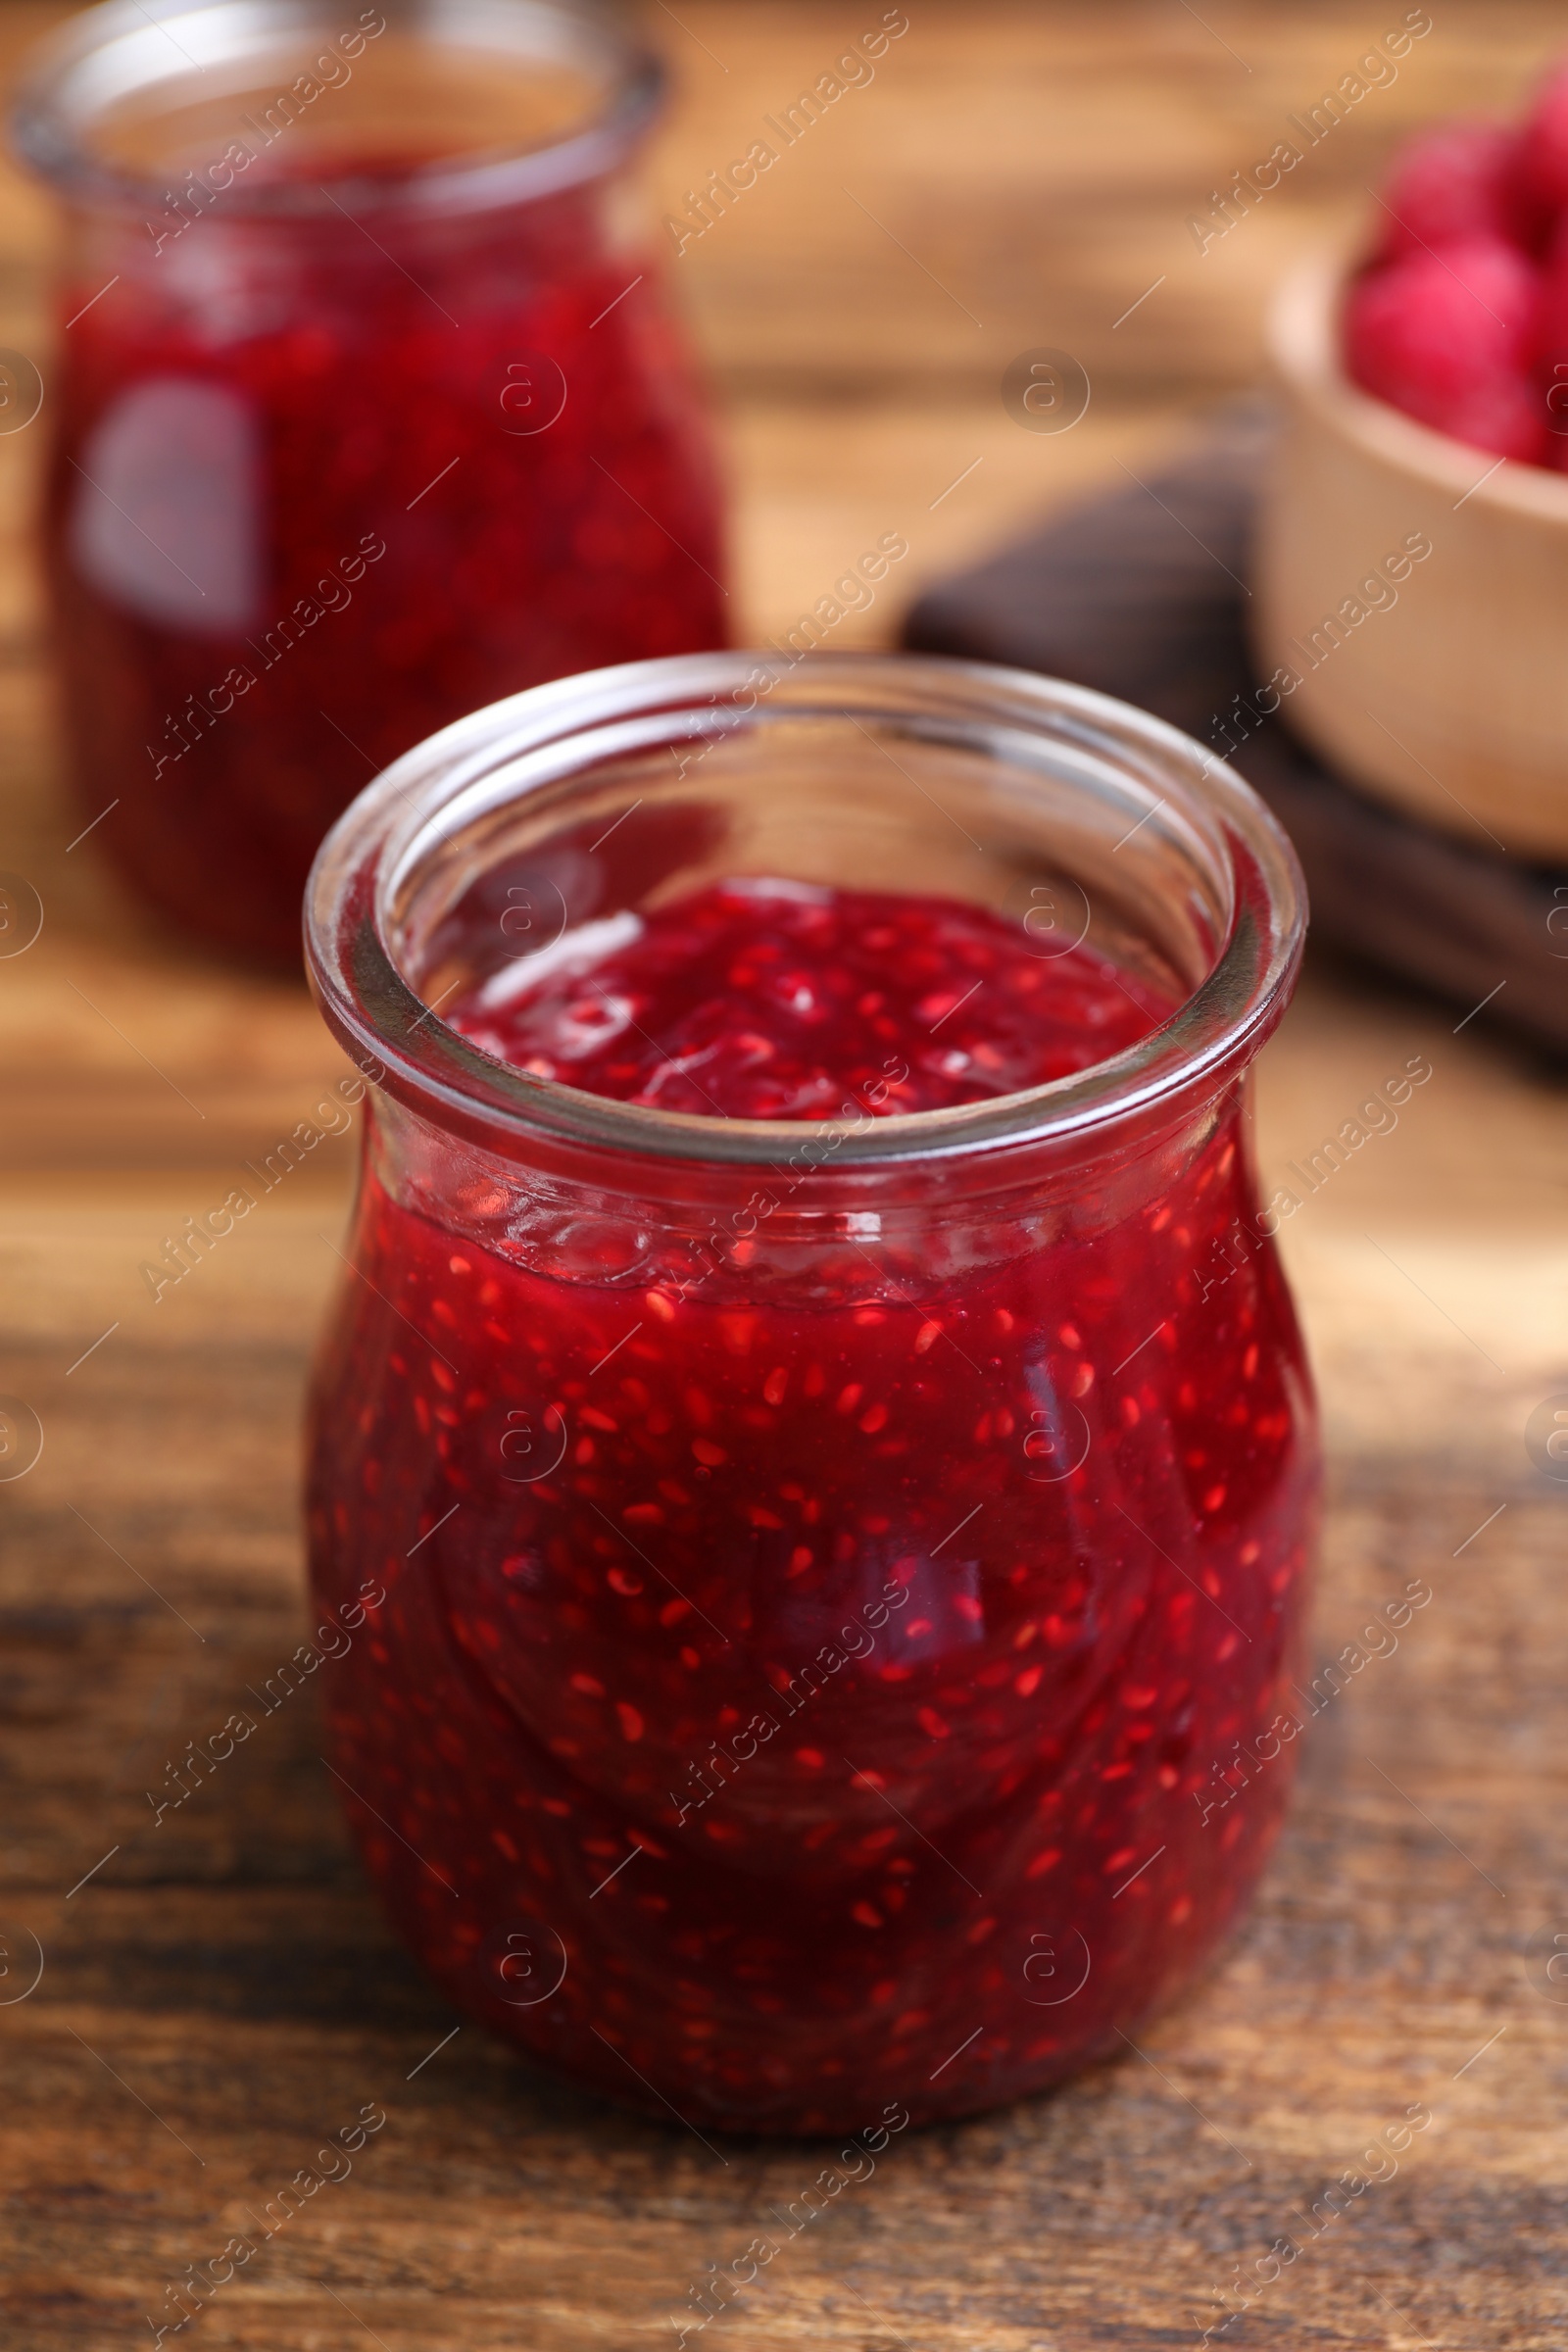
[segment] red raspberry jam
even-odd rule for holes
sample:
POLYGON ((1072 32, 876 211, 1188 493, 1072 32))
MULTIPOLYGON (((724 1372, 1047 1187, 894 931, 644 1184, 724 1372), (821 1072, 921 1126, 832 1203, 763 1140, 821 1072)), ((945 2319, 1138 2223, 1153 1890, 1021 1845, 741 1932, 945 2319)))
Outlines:
MULTIPOLYGON (((311 1521, 318 1599, 330 1608, 369 1595, 368 1629, 336 1665, 328 1698, 336 1762, 360 1844, 403 1933, 457 2004, 581 2082, 705 2129, 842 2131, 897 2102, 918 2118, 958 2114, 1036 2088, 1110 2049, 1209 1952, 1262 1865, 1288 1789, 1291 1750, 1269 1726, 1287 1712, 1314 1467, 1310 1399, 1295 1319, 1255 1200, 1237 1089, 1164 1158, 1168 1179, 1026 1217, 1009 1249, 909 1250, 871 1218, 802 1279, 771 1289, 760 1268, 793 1186, 787 1154, 730 1227, 722 1275, 643 1283, 616 1235, 537 1243, 475 1176, 460 1232, 426 1167, 378 1128, 358 1211, 354 1265, 316 1381, 311 1521)), ((1045 958, 1017 923, 945 899, 739 880, 594 924, 443 1005, 448 1023, 541 1080, 725 1120, 906 1114, 1017 1091, 1104 1060, 1156 1028, 1179 993, 1084 946, 1045 958)))
POLYGON ((101 241, 62 289, 63 354, 50 530, 55 600, 74 767, 83 814, 141 895, 184 929, 241 956, 296 963, 301 891, 322 833, 372 774, 421 737, 474 707, 564 673, 719 644, 727 633, 717 493, 699 401, 664 315, 653 262, 608 245, 602 187, 490 209, 458 222, 388 220, 370 193, 396 172, 337 180, 332 210, 256 219, 215 208, 163 242, 105 257, 101 241))
POLYGON ((1047 961, 1020 928, 971 905, 768 881, 729 881, 646 917, 627 911, 598 926, 546 976, 529 960, 502 965, 487 983, 443 1006, 443 1018, 500 1059, 594 1093, 668 1110, 752 1119, 829 1119, 880 1080, 871 1110, 880 1115, 926 1110, 1017 1092, 1089 1067, 1138 1041, 1174 1008, 1174 1000, 1082 945, 1047 961))

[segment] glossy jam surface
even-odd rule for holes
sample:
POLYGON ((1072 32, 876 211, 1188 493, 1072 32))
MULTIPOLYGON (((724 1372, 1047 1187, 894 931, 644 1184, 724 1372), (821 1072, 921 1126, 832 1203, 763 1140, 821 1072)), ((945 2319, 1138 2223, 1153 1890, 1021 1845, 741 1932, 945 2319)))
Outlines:
MULTIPOLYGON (((933 1197, 928 1221, 791 1253, 742 1192, 711 1272, 674 1280, 631 1213, 619 1231, 526 1200, 473 1238, 494 1184, 374 1143, 352 1241, 355 1267, 318 1370, 311 1521, 318 1596, 329 1607, 379 1595, 328 1689, 335 1753, 364 1853, 408 1939, 463 2007, 593 2087, 708 2129, 848 2130, 896 2102, 918 2118, 966 2112, 1041 2085, 1112 2047, 1211 1950, 1268 1851, 1292 1769, 1284 1742, 1239 1795, 1226 1771, 1287 1708, 1315 1473, 1310 1397, 1289 1298, 1257 1211, 1234 1095, 1211 1123, 1037 1213, 963 1226, 933 1197)), ((1147 986, 1084 954, 1039 960, 1033 986, 1016 983, 1017 933, 951 903, 844 894, 767 901, 729 885, 678 905, 462 1022, 489 1050, 570 1065, 576 1081, 686 1107, 695 1065, 730 1115, 816 1101, 821 1083, 886 1113, 868 1070, 906 1067, 921 1102, 973 1099, 1028 1067, 1076 1067, 1152 1027, 1163 1008, 1147 986), (612 1035, 587 1036, 590 974, 638 1010, 612 1035), (927 1063, 932 1052, 968 1054, 971 1072, 927 1063)))
POLYGON ((740 1118, 825 1119, 881 1079, 872 1109, 884 1117, 1014 1093, 1092 1066, 1135 1043, 1174 1009, 1172 999, 1082 944, 1049 959, 1020 927, 972 905, 758 879, 727 880, 643 917, 628 911, 572 936, 544 972, 537 959, 517 961, 442 1006, 443 1018, 500 1059, 589 1092, 668 1110, 740 1118))
POLYGON ((719 645, 727 633, 716 486, 699 404, 647 260, 609 246, 603 189, 400 230, 368 208, 368 189, 342 181, 343 215, 243 220, 215 205, 160 246, 98 247, 65 287, 51 535, 57 624, 77 790, 85 816, 142 897, 182 927, 241 955, 297 963, 300 898, 312 856, 330 821, 382 765, 441 725, 503 695, 578 669, 719 645))

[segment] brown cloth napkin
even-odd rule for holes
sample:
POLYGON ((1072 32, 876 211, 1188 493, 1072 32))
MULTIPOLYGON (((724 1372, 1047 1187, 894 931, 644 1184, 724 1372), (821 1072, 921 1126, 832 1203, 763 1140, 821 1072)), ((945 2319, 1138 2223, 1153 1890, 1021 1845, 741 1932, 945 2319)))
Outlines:
MULTIPOLYGON (((907 616, 903 641, 909 649, 991 661, 1059 676, 1127 700, 1176 724, 1218 753, 1236 738, 1218 725, 1237 694, 1249 695, 1259 681, 1243 633, 1252 511, 1273 426, 1265 405, 1254 400, 1222 410, 1207 435, 1169 468, 1077 508, 984 564, 926 592, 907 616)), ((1401 814, 1341 780, 1276 717, 1263 721, 1230 757, 1292 835, 1307 878, 1316 937, 1438 993, 1468 1014, 1490 998, 1481 1018, 1505 1023, 1553 1048, 1568 1048, 1568 875, 1470 845, 1401 814)))

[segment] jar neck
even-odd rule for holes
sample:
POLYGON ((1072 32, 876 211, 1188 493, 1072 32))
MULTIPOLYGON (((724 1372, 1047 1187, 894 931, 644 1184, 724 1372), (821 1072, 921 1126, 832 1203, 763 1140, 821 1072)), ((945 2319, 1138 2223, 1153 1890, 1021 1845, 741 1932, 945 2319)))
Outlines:
POLYGON ((528 1271, 574 1283, 660 1291, 675 1301, 700 1294, 709 1306, 778 1297, 792 1303, 832 1302, 933 1295, 956 1281, 1051 1248, 1084 1244, 1167 1208, 1175 1216, 1237 1155, 1243 1160, 1241 1194, 1256 1211, 1250 1145, 1250 1078, 1244 1071, 1199 1100, 1168 1105, 1139 1130, 1022 1150, 1006 1173, 993 1169, 985 1186, 955 1187, 953 1169, 917 1163, 841 1176, 810 1139, 772 1167, 740 1169, 687 1164, 543 1166, 484 1150, 374 1088, 366 1149, 368 1176, 375 1194, 453 1236, 528 1271))
POLYGON ((526 1181, 727 1208, 791 1166, 793 1209, 808 1215, 893 1211, 913 1182, 954 1208, 1158 1152, 1163 1136, 1198 1130, 1234 1089, 1288 1003, 1304 938, 1304 895, 1291 847, 1247 786, 1172 728, 1102 697, 1021 673, 913 657, 816 655, 801 663, 738 653, 634 664, 540 687, 458 723, 398 762, 341 820, 319 854, 309 894, 309 965, 325 1017, 353 1058, 417 1120, 526 1181), (495 1061, 438 1017, 446 994, 484 975, 473 958, 506 952, 492 917, 523 881, 564 931, 707 874, 772 871, 814 882, 864 879, 869 861, 904 887, 976 898, 1027 927, 1045 874, 1100 919, 1108 954, 1142 931, 1190 992, 1174 1015, 1139 1043, 1077 1076, 956 1109, 804 1123, 690 1116, 607 1100, 495 1061))
POLYGON ((598 301, 610 301, 639 270, 650 270, 641 209, 619 201, 625 180, 612 178, 461 212, 406 208, 377 222, 372 236, 356 211, 358 184, 343 181, 345 211, 326 216, 229 209, 223 187, 203 193, 188 181, 166 187, 153 211, 135 215, 120 204, 74 203, 61 292, 71 312, 100 288, 107 288, 83 322, 86 340, 139 341, 151 327, 221 345, 274 332, 303 313, 317 325, 336 319, 345 334, 453 333, 551 297, 559 289, 595 288, 611 277, 598 301))
POLYGON ((38 49, 14 104, 10 127, 17 150, 76 209, 157 220, 172 195, 193 216, 220 207, 226 220, 302 220, 340 229, 346 215, 395 234, 401 220, 500 214, 605 182, 625 165, 657 116, 664 90, 663 69, 611 15, 578 0, 380 0, 349 16, 319 0, 178 0, 152 19, 132 0, 110 0, 77 16, 38 49))

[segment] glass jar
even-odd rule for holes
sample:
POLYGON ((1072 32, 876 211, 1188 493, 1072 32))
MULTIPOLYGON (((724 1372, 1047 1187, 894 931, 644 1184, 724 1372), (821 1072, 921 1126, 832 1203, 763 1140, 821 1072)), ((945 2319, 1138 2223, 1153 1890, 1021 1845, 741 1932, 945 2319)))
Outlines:
POLYGON ((365 792, 323 845, 308 903, 308 956, 325 1018, 371 1084, 365 1165, 346 1278, 315 1377, 309 1516, 318 1601, 361 1627, 328 1678, 332 1750, 360 1846, 404 1935, 457 2004, 593 2089, 711 2127, 807 2132, 967 2112, 1038 2087, 1109 2049, 1211 1952, 1267 1855, 1291 1777, 1296 1653, 1317 1477, 1311 1387, 1248 1144, 1248 1069, 1291 994, 1305 918, 1296 858, 1250 789, 1172 728, 1091 692, 978 664, 851 654, 790 663, 735 654, 634 665, 535 690, 449 728, 365 792), (1173 970, 1186 1001, 1143 1042, 1081 1074, 987 1102, 884 1117, 857 1099, 824 1123, 708 1117, 609 1101, 497 1061, 441 1021, 441 1002, 582 932, 725 875, 941 893, 1004 914, 1045 959, 1087 938, 1125 967, 1173 970))
POLYGON ((117 0, 74 18, 43 53, 17 105, 15 142, 67 201, 48 540, 71 757, 82 813, 140 894, 183 929, 241 956, 297 964, 300 892, 323 831, 369 777, 430 731, 497 696, 590 666, 726 642, 718 499, 707 429, 626 176, 662 96, 662 69, 605 16, 562 0, 199 0, 155 11, 117 0))

